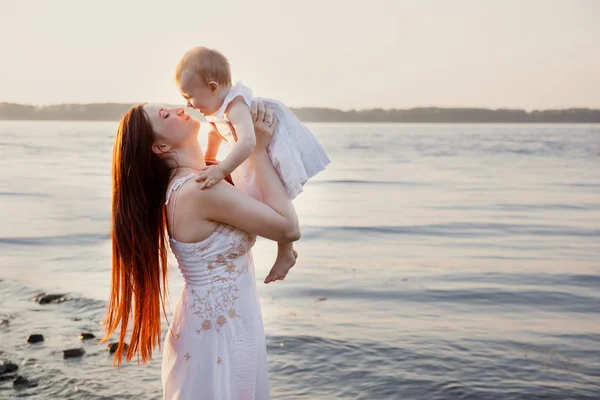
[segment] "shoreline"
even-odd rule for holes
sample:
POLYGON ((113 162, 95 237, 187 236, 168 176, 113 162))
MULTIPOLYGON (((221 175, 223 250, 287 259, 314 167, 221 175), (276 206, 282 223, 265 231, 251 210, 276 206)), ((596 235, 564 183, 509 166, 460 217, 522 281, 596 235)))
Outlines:
MULTIPOLYGON (((303 123, 315 124, 333 124, 364 125, 368 124, 383 125, 469 125, 473 126, 480 125, 501 125, 505 126, 512 125, 541 126, 547 125, 550 126, 564 126, 569 125, 584 126, 589 125, 593 127, 596 125, 600 125, 600 121, 596 122, 565 122, 511 121, 464 121, 460 122, 454 121, 449 122, 439 121, 348 121, 320 121, 304 120, 303 123)), ((11 122, 107 122, 118 123, 119 119, 16 119, 0 118, 0 122, 8 121, 11 122)), ((196 118, 202 122, 206 121, 202 118, 196 118)))
MULTIPOLYGON (((600 109, 584 108, 550 109, 527 111, 523 109, 508 109, 462 108, 419 107, 407 109, 383 109, 379 108, 356 110, 342 110, 331 108, 307 107, 289 107, 299 120, 306 123, 440 123, 449 124, 462 123, 466 124, 483 123, 553 124, 578 123, 595 124, 600 122, 600 109)), ((0 120, 83 121, 118 121, 134 103, 59 104, 40 106, 4 102, 0 102, 0 120)), ((198 111, 187 108, 187 113, 200 120, 205 119, 198 111)), ((166 104, 171 108, 182 105, 166 104)))

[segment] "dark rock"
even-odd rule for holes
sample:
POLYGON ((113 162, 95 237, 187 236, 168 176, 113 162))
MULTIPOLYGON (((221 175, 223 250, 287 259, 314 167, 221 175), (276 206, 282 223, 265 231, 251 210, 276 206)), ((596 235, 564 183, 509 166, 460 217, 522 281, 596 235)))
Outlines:
POLYGON ((18 375, 13 379, 13 385, 16 386, 21 387, 25 386, 26 387, 34 387, 38 385, 37 383, 29 381, 28 379, 22 376, 18 375))
POLYGON ((92 339, 95 338, 95 335, 90 333, 81 333, 79 337, 82 340, 92 339))
POLYGON ((32 334, 34 335, 30 335, 27 340, 28 343, 37 343, 45 341, 43 335, 39 334, 32 334))
POLYGON ((317 302, 323 301, 327 300, 327 297, 321 297, 317 299, 317 302))
POLYGON ((15 364, 7 361, 1 361, 0 359, 0 374, 10 373, 14 372, 18 370, 18 365, 15 364))
POLYGON ((15 374, 0 374, 0 381, 13 380, 17 375, 15 374))
MULTIPOLYGON (((111 343, 107 346, 107 350, 111 353, 109 354, 113 354, 117 351, 118 347, 118 342, 116 343, 111 343)), ((125 352, 128 348, 128 344, 126 342, 124 345, 124 350, 125 352)))
POLYGON ((81 318, 77 317, 73 317, 72 320, 75 321, 81 321, 81 318))
POLYGON ((24 385, 29 384, 29 381, 25 378, 23 376, 17 375, 13 380, 13 384, 16 385, 24 385))
POLYGON ((9 322, 9 320, 7 319, 0 319, 0 326, 8 326, 9 322))
POLYGON ((70 300, 72 300, 63 294, 52 294, 46 295, 44 292, 37 297, 33 300, 39 302, 37 303, 44 305, 42 304, 58 303, 70 300))
POLYGON ((85 350, 82 348, 75 348, 77 349, 72 349, 64 350, 63 353, 65 359, 68 358, 74 358, 83 356, 85 354, 85 350))

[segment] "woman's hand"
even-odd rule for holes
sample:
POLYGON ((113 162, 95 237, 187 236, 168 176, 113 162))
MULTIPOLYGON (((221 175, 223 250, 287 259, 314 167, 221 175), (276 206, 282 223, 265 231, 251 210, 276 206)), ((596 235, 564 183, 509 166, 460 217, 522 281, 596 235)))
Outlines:
POLYGON ((265 106, 264 101, 257 101, 253 100, 251 110, 252 118, 254 123, 254 127, 256 135, 256 149, 263 150, 269 145, 278 123, 277 119, 269 108, 265 106))

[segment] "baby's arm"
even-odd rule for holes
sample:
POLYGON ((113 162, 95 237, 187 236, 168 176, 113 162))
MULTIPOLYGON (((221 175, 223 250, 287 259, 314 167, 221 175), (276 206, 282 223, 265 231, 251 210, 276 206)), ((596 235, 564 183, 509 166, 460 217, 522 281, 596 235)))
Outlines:
POLYGON ((227 111, 227 117, 233 126, 237 140, 227 157, 220 163, 220 168, 224 175, 230 174, 252 154, 256 145, 256 139, 253 125, 253 121, 250 110, 245 102, 241 97, 237 97, 231 103, 227 111))
MULTIPOLYGON (((241 97, 236 97, 230 104, 227 111, 227 117, 233 126, 237 140, 233 146, 228 156, 217 165, 212 165, 204 168, 195 180, 197 181, 204 181, 201 186, 201 189, 212 187, 232 172, 248 158, 254 150, 256 144, 256 140, 251 113, 246 103, 241 97)), ((210 145, 211 135, 209 135, 206 152, 208 153, 210 145)))

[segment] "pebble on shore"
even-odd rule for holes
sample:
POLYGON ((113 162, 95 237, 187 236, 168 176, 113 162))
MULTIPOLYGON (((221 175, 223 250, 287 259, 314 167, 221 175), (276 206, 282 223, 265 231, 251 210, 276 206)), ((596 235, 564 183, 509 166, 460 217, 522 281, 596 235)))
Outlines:
POLYGON ((18 365, 8 361, 0 360, 0 375, 6 374, 14 372, 18 370, 18 365))
POLYGON ((83 356, 85 354, 85 350, 82 348, 77 348, 75 349, 71 349, 63 350, 63 355, 65 359, 70 358, 75 358, 83 356))
POLYGON ((90 333, 81 333, 79 337, 82 340, 92 339, 95 338, 95 335, 90 333))
POLYGON ((16 386, 21 386, 34 387, 38 385, 37 383, 29 381, 28 379, 22 376, 18 375, 13 379, 13 385, 16 386))
POLYGON ((42 293, 35 298, 32 299, 42 305, 46 304, 55 303, 60 303, 66 301, 71 300, 71 298, 67 297, 66 298, 64 294, 50 294, 46 295, 45 293, 42 293))
MULTIPOLYGON (((118 348, 118 342, 114 342, 107 345, 107 350, 111 353, 109 354, 114 354, 118 348)), ((125 352, 128 348, 128 344, 126 342, 124 345, 124 350, 125 352)))
POLYGON ((27 342, 30 343, 37 343, 45 341, 43 335, 39 334, 32 334, 27 338, 27 342))

